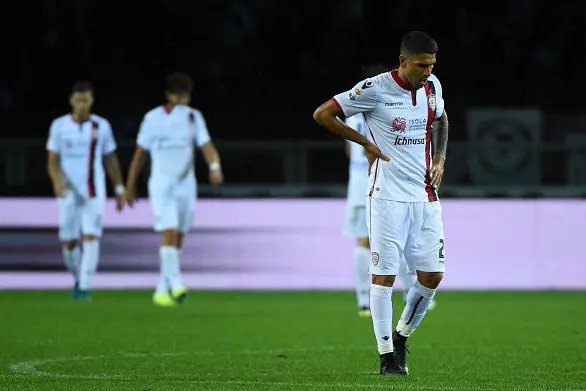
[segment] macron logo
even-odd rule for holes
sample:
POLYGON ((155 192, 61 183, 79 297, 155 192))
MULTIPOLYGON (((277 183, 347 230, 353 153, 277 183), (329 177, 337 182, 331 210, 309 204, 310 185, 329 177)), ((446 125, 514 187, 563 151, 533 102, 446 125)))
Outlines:
POLYGON ((402 106, 403 104, 403 102, 385 102, 385 106, 387 107, 391 107, 402 106))

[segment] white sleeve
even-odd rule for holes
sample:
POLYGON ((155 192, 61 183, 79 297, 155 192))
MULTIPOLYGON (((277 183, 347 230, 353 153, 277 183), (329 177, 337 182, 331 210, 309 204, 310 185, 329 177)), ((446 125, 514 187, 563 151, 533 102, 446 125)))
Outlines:
POLYGON ((364 121, 362 117, 362 115, 358 114, 346 119, 346 125, 347 125, 359 133, 363 135, 365 135, 364 125, 364 121))
POLYGON ((200 111, 194 110, 194 112, 196 119, 195 141, 197 146, 201 147, 212 140, 210 137, 205 120, 200 111))
POLYGON ((57 121, 55 119, 50 126, 49 135, 47 142, 46 148, 49 152, 50 151, 57 153, 60 153, 59 132, 58 129, 57 121))
POLYGON ((344 113, 347 118, 351 117, 359 113, 372 111, 375 108, 378 101, 378 93, 379 87, 374 79, 365 79, 357 84, 351 89, 345 92, 335 95, 333 99, 338 105, 344 113))
POLYGON ((105 139, 103 145, 103 155, 106 155, 112 153, 117 149, 117 145, 115 141, 110 123, 105 120, 102 122, 102 126, 104 126, 104 133, 105 139))
POLYGON ((443 115, 444 111, 444 106, 443 91, 442 86, 436 76, 433 81, 435 89, 436 99, 436 103, 435 118, 437 119, 441 117, 443 115))
POLYGON ((154 137, 153 136, 152 131, 150 131, 151 127, 149 125, 147 116, 145 116, 140 126, 137 138, 137 144, 144 149, 150 150, 152 146, 154 137))

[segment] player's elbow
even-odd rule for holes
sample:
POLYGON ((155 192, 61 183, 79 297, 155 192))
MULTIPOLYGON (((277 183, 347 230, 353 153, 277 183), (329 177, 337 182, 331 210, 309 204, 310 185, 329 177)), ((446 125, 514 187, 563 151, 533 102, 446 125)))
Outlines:
POLYGON ((323 104, 315 110, 313 114, 313 118, 318 124, 323 125, 325 117, 327 117, 327 111, 323 104))

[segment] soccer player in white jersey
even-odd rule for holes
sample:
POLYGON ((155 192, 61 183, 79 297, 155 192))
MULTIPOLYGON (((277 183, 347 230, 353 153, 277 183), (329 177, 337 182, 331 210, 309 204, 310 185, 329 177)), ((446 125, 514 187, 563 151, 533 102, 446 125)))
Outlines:
POLYGON ((59 217, 59 233, 65 265, 74 278, 74 287, 71 298, 82 300, 90 300, 89 293, 99 260, 99 241, 102 234, 102 217, 106 200, 106 190, 104 165, 112 183, 116 196, 117 210, 121 211, 124 205, 124 187, 119 162, 115 152, 116 144, 110 124, 106 119, 91 113, 91 108, 94 101, 92 83, 83 81, 74 84, 70 98, 72 112, 56 119, 52 122, 47 143, 48 157, 48 171, 57 200, 59 217), (82 235, 83 245, 79 242, 82 235))
POLYGON ((166 94, 167 104, 155 108, 144 116, 137 139, 137 145, 128 174, 126 198, 128 205, 132 206, 135 200, 135 191, 136 183, 146 155, 150 153, 151 165, 148 193, 155 220, 154 229, 161 234, 160 259, 160 276, 153 298, 155 304, 161 306, 173 306, 184 301, 187 292, 182 280, 180 270, 180 251, 185 233, 191 228, 196 205, 197 189, 194 167, 194 146, 200 147, 209 169, 209 179, 212 184, 221 184, 223 180, 219 154, 211 140, 204 118, 201 112, 189 106, 193 85, 191 78, 182 73, 168 75, 166 83, 166 94))
POLYGON ((436 189, 441 183, 447 144, 448 122, 445 110, 441 83, 432 73, 438 49, 437 42, 425 33, 414 30, 402 38, 398 68, 361 81, 348 91, 336 95, 315 110, 314 119, 334 134, 363 146, 369 161, 370 174, 367 203, 367 217, 372 255, 370 269, 372 280, 370 295, 370 306, 376 340, 380 357, 380 374, 408 374, 406 359, 406 340, 420 324, 442 279, 444 270, 444 240, 440 206, 436 189), (417 280, 408 292, 406 306, 393 332, 391 293, 402 255, 410 269, 417 272, 417 280), (368 129, 369 139, 336 119, 342 113, 347 117, 362 113, 368 129), (437 137, 435 153, 432 157, 431 139, 432 127, 437 137))
MULTIPOLYGON (((355 279, 355 288, 359 311, 359 316, 364 317, 370 316, 370 306, 369 301, 370 281, 369 266, 371 254, 366 219, 366 200, 364 195, 368 184, 368 160, 362 146, 348 141, 346 151, 350 161, 349 168, 349 177, 347 191, 345 217, 343 230, 344 236, 356 238, 356 245, 354 249, 355 279)), ((345 119, 346 125, 366 136, 365 124, 360 114, 345 119)))

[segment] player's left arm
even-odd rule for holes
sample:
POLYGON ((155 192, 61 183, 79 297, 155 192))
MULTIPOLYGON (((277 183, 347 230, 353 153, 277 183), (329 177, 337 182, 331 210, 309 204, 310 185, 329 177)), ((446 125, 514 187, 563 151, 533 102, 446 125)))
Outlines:
POLYGON ((195 111, 194 113, 197 119, 197 127, 195 136, 197 145, 201 150, 205 161, 209 170, 209 179, 212 184, 218 185, 223 183, 224 179, 221 163, 220 155, 211 138, 208 131, 206 122, 203 116, 199 111, 195 111))
POLYGON ((432 164, 431 177, 431 185, 437 189, 441 183, 443 177, 446 154, 447 149, 449 124, 448 117, 446 110, 444 109, 441 117, 433 122, 432 129, 432 135, 434 135, 435 147, 435 151, 432 164))
POLYGON ((112 184, 116 197, 117 204, 116 207, 118 211, 122 211, 124 204, 124 196, 125 190, 121 167, 116 152, 117 146, 109 123, 105 121, 105 135, 103 147, 104 165, 108 176, 112 184))

